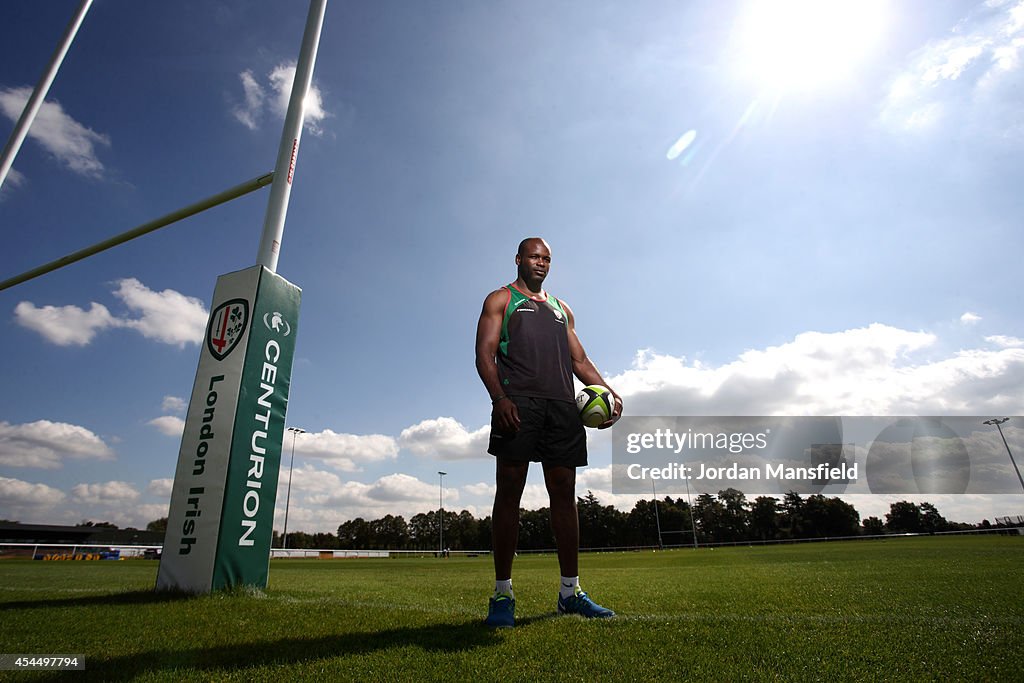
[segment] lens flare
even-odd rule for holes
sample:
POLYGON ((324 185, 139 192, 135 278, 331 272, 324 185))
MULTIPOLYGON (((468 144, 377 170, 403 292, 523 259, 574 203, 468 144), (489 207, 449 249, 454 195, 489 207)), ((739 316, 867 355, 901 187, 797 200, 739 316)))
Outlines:
POLYGON ((697 136, 697 132, 692 129, 682 135, 672 146, 667 152, 666 157, 669 161, 674 160, 680 156, 695 140, 697 136))

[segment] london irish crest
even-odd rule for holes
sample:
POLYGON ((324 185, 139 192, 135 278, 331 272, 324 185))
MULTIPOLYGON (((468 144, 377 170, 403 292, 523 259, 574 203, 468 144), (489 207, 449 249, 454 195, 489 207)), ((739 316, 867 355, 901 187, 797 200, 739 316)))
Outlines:
POLYGON ((248 323, 249 313, 249 305, 246 299, 233 299, 219 306, 211 315, 206 336, 207 347, 213 356, 219 361, 228 356, 242 338, 248 323))

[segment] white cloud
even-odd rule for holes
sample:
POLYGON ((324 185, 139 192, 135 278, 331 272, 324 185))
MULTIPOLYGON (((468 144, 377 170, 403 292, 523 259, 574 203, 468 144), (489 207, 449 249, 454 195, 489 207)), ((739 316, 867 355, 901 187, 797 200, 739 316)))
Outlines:
MULTIPOLYGON (((54 101, 47 101, 42 104, 28 133, 28 137, 40 143, 44 149, 75 173, 92 177, 102 177, 105 168, 96 156, 96 145, 110 146, 110 137, 98 133, 78 122, 66 113, 60 104, 54 101)), ((0 111, 14 123, 18 120, 32 91, 30 87, 0 88, 0 111)))
POLYGON ((321 459, 336 469, 348 472, 360 470, 366 464, 396 458, 398 454, 398 445, 393 437, 378 434, 366 435, 338 434, 326 428, 323 432, 298 434, 295 438, 295 452, 304 456, 321 459))
POLYGON ((982 317, 972 312, 968 311, 961 315, 960 322, 965 325, 972 325, 977 323, 981 321, 982 317))
POLYGON ((0 420, 0 465, 52 469, 61 467, 64 459, 114 460, 114 453, 101 438, 86 428, 71 424, 41 420, 16 426, 0 420))
POLYGON ((4 505, 5 515, 12 514, 6 510, 16 510, 56 505, 65 499, 65 494, 59 490, 44 484, 35 484, 12 478, 0 477, 0 504, 4 505))
POLYGON ((162 403, 162 410, 169 413, 181 414, 185 412, 187 406, 186 402, 183 398, 172 396, 164 396, 162 403))
POLYGON ((245 98, 244 104, 236 106, 232 109, 232 113, 238 121, 251 130, 257 130, 262 111, 265 97, 263 90, 254 77, 251 70, 246 70, 239 75, 243 87, 245 98))
POLYGON ((175 416, 162 416, 147 422, 152 426, 165 435, 173 437, 181 437, 183 433, 185 422, 182 418, 175 416))
POLYGON ((16 322, 21 325, 40 334, 48 341, 61 346, 83 346, 89 344, 99 331, 121 325, 104 305, 93 302, 88 312, 76 306, 44 306, 39 308, 30 302, 24 301, 18 304, 15 309, 16 322))
POLYGON ((77 501, 77 505, 89 507, 78 508, 75 512, 65 515, 68 523, 74 523, 80 520, 85 519, 110 522, 123 529, 130 528, 144 530, 148 523, 168 516, 169 508, 169 503, 138 504, 132 501, 121 500, 116 498, 98 498, 90 501, 77 501))
POLYGON ((1024 339, 1012 336, 1000 335, 991 335, 984 337, 985 341, 994 344, 1003 348, 1015 348, 1024 347, 1024 339))
POLYGON ((894 78, 881 108, 880 121, 893 130, 923 133, 941 126, 945 133, 990 139, 1000 144, 1008 142, 1024 144, 1024 127, 1019 123, 1022 103, 1021 89, 1021 55, 1024 50, 1024 0, 1015 0, 976 8, 943 39, 930 42, 913 55, 901 73, 894 78))
MULTIPOLYGON (((536 509, 550 507, 550 499, 544 484, 540 483, 526 483, 521 501, 521 507, 528 509, 536 509)), ((586 491, 578 488, 577 487, 577 496, 586 491)))
POLYGON ((399 445, 417 455, 445 460, 454 460, 476 458, 489 458, 486 452, 490 427, 486 425, 470 433, 462 424, 449 417, 438 418, 425 420, 402 431, 399 437, 399 445))
POLYGON ((196 298, 186 296, 176 291, 168 289, 158 292, 153 291, 134 278, 118 280, 118 289, 113 293, 133 311, 142 315, 136 319, 122 319, 123 325, 137 330, 147 338, 183 347, 188 343, 200 343, 203 338, 208 315, 202 302, 196 298))
POLYGON ((89 344, 101 330, 112 328, 128 328, 137 330, 146 338, 181 347, 188 343, 200 343, 203 337, 208 314, 200 300, 169 289, 158 292, 151 290, 134 278, 118 280, 114 293, 137 317, 113 315, 106 306, 92 301, 88 311, 73 305, 60 307, 50 306, 38 307, 27 301, 20 302, 15 309, 15 318, 19 324, 40 334, 48 341, 61 346, 77 345, 82 346, 89 344))
POLYGON ((611 490, 612 478, 612 467, 609 465, 601 468, 593 467, 587 468, 579 472, 577 478, 577 490, 611 490))
POLYGON ((647 351, 639 352, 631 369, 608 381, 624 396, 628 415, 799 415, 978 414, 1024 410, 1024 349, 962 350, 947 358, 914 364, 912 353, 933 346, 936 336, 873 323, 868 327, 833 333, 808 332, 797 335, 791 342, 775 347, 744 352, 737 360, 719 367, 689 364, 684 359, 647 351))
MULTIPOLYGON (((391 514, 404 516, 407 520, 416 514, 437 508, 439 491, 437 482, 426 482, 405 473, 394 473, 383 476, 370 483, 343 481, 335 474, 317 470, 308 465, 294 471, 289 520, 300 518, 292 516, 297 509, 305 509, 307 519, 320 519, 317 529, 335 531, 341 522, 358 517, 373 518, 391 514)), ((282 467, 276 516, 275 529, 283 525, 287 471, 282 467)), ((444 487, 445 505, 454 509, 460 498, 459 488, 444 487)), ((299 529, 289 521, 289 528, 299 529)))
MULTIPOLYGON (((294 63, 278 65, 269 75, 270 84, 277 96, 272 100, 272 109, 277 116, 283 119, 286 114, 297 67, 294 63)), ((305 101, 305 112, 304 125, 313 135, 320 135, 323 131, 320 124, 327 115, 323 108, 321 93, 315 85, 311 85, 305 101)))
POLYGON ((169 503, 143 504, 139 505, 135 504, 128 506, 124 505, 122 501, 106 501, 107 507, 100 507, 87 518, 109 521, 122 528, 132 528, 144 530, 148 523, 168 516, 169 508, 169 503))
POLYGON ((88 503, 95 504, 129 502, 139 499, 140 494, 130 483, 121 481, 110 481, 110 482, 90 484, 79 484, 72 487, 71 492, 74 501, 81 503, 88 503))
POLYGON ((381 478, 366 490, 366 494, 369 498, 383 502, 414 501, 430 501, 440 493, 438 487, 430 483, 424 482, 414 477, 405 474, 395 473, 381 478))
POLYGON ((10 190, 24 186, 26 180, 24 174, 21 173, 13 167, 8 170, 8 174, 0 188, 0 201, 2 201, 7 195, 10 190))
POLYGON ((492 497, 496 494, 496 485, 493 483, 482 483, 471 484, 463 487, 466 492, 473 496, 492 497))
MULTIPOLYGON (((143 530, 149 522, 158 520, 161 518, 168 517, 169 511, 169 501, 166 503, 158 503, 138 505, 125 512, 131 517, 132 521, 126 523, 124 526, 132 526, 143 530)), ((117 508, 123 510, 125 508, 117 508)))
POLYGON ((155 479, 150 481, 146 488, 146 492, 154 496, 170 498, 173 490, 173 478, 162 478, 160 479, 155 479))
MULTIPOLYGON (((331 472, 316 469, 312 464, 307 463, 298 467, 293 468, 291 474, 292 479, 291 484, 293 494, 298 491, 317 494, 326 494, 340 489, 343 484, 342 480, 338 475, 331 472)), ((289 474, 289 468, 282 466, 279 471, 279 481, 278 485, 279 497, 286 492, 289 474)))
MULTIPOLYGON (((241 123, 251 130, 258 130, 265 111, 269 109, 270 113, 282 121, 286 114, 296 71, 296 63, 281 63, 273 68, 267 77, 267 87, 272 92, 268 98, 266 89, 256 79, 250 69, 239 74, 244 93, 244 103, 235 105, 232 109, 232 115, 241 123)), ((321 124, 329 114, 324 110, 321 91, 312 83, 305 101, 304 127, 313 135, 321 135, 323 131, 321 124)))

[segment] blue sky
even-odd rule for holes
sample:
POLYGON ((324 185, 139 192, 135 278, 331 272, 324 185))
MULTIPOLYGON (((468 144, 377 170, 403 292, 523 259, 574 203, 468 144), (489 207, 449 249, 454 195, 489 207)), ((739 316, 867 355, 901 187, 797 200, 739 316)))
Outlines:
MULTIPOLYGON (((309 431, 297 440, 289 529, 333 532, 346 518, 418 513, 437 506, 438 470, 445 470, 445 507, 489 514, 494 466, 484 451, 490 405, 473 366, 473 334, 484 295, 514 278, 514 248, 524 236, 544 235, 554 254, 547 289, 572 305, 587 350, 634 415, 1024 415, 1024 321, 1020 277, 1024 128, 1024 1, 912 2, 756 3, 708 2, 329 3, 278 271, 304 290, 288 423, 309 431)), ((253 265, 268 194, 263 190, 86 261, 1 292, 0 517, 41 524, 107 520, 135 527, 165 515, 185 411, 216 276, 253 265)), ((307 9, 306 2, 136 2, 96 0, 0 193, 1 275, 7 278, 271 170, 307 9)), ((5 139, 79 2, 11 0, 0 6, 0 134, 5 139)), ((929 496, 947 518, 966 521, 1022 512, 1024 496, 929 496)), ((579 474, 579 489, 629 510, 636 497, 611 495, 609 435, 593 433, 591 466, 579 474)), ((852 500, 863 515, 884 515, 893 498, 865 495, 852 500)), ((547 504, 537 471, 523 498, 529 508, 547 504)), ((1019 440, 1024 425, 1010 421, 1007 434, 1019 440)))

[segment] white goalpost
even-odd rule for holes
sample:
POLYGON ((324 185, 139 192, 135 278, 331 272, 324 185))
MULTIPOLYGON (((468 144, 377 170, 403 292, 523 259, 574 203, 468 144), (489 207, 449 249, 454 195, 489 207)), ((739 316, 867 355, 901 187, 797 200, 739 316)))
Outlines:
POLYGON ((71 45, 92 3, 92 0, 83 0, 67 29, 36 87, 28 100, 0 157, 0 187, 1 189, 15 158, 28 132, 71 45))
MULTIPOLYGON (((311 0, 274 171, 253 179, 62 258, 0 282, 0 291, 83 259, 270 184, 271 189, 255 266, 217 278, 178 457, 156 589, 200 593, 238 585, 267 586, 277 484, 302 290, 276 274, 294 172, 327 0, 311 0)), ((1 184, 92 1, 84 1, 25 110, 3 155, 1 184)))

